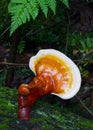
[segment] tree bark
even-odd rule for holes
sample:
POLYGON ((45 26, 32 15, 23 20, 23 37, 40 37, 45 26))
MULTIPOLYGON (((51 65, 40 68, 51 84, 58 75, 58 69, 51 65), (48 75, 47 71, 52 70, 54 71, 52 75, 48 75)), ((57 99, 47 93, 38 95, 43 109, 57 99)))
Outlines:
MULTIPOLYGON (((12 35, 10 39, 11 46, 10 47, 9 59, 8 62, 15 63, 16 59, 17 49, 20 38, 20 29, 18 28, 12 35)), ((5 84, 5 86, 9 86, 7 87, 11 86, 11 84, 14 78, 14 68, 8 68, 7 73, 5 84)))

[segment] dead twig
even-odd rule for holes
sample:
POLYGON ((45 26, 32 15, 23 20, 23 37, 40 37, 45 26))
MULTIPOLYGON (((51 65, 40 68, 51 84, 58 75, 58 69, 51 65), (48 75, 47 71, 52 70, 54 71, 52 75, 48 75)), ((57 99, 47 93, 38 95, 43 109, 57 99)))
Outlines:
POLYGON ((61 19, 60 21, 56 22, 51 25, 41 28, 39 28, 36 30, 31 30, 23 37, 32 36, 40 32, 47 30, 56 26, 60 26, 58 25, 66 22, 66 19, 61 19))
POLYGON ((87 112, 93 117, 93 114, 87 107, 81 99, 80 97, 76 95, 76 97, 79 101, 80 103, 87 112))
MULTIPOLYGON (((84 109, 92 116, 93 116, 93 114, 88 108, 85 104, 80 97, 81 96, 77 96, 76 94, 76 97, 84 109)), ((86 55, 79 60, 77 64, 78 65, 84 60, 92 53, 93 53, 93 49, 92 49, 87 53, 86 54, 86 55)))
POLYGON ((92 53, 93 53, 93 49, 92 49, 87 53, 86 54, 86 55, 79 60, 77 64, 78 65, 84 60, 92 53))
POLYGON ((10 26, 8 26, 3 32, 0 36, 1 39, 2 37, 10 28, 10 26))
POLYGON ((0 62, 0 65, 4 65, 13 66, 28 66, 28 64, 22 64, 16 63, 4 62, 0 62))
POLYGON ((1 69, 0 72, 1 73, 5 70, 3 69, 1 69))

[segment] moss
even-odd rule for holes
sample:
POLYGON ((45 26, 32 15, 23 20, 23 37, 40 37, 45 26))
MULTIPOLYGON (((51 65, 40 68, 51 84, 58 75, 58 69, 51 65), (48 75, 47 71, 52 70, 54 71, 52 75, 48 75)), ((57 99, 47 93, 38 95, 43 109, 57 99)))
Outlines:
POLYGON ((6 124, 0 124, 0 128, 1 130, 8 129, 8 125, 6 124))
POLYGON ((18 109, 17 100, 17 95, 18 97, 17 91, 9 88, 4 87, 0 87, 0 130, 28 130, 34 128, 36 128, 40 130, 91 130, 93 129, 93 125, 92 121, 88 120, 87 119, 80 116, 76 114, 71 112, 71 110, 67 108, 63 109, 55 105, 51 105, 46 101, 42 100, 42 98, 36 102, 37 103, 33 106, 31 114, 31 118, 30 121, 20 121, 17 116, 17 107, 18 109))
POLYGON ((84 130, 86 129, 87 130, 87 129, 92 130, 93 128, 93 126, 92 121, 88 121, 88 120, 74 113, 72 113, 67 109, 61 109, 57 107, 51 106, 48 104, 43 102, 42 104, 43 104, 41 107, 40 103, 41 105, 41 100, 40 102, 39 106, 40 105, 39 109, 35 111, 35 112, 32 112, 32 120, 31 122, 33 123, 37 123, 38 125, 41 124, 41 126, 43 127, 41 127, 42 130, 44 129, 44 130, 48 130, 46 128, 47 124, 49 128, 50 126, 51 128, 51 130, 54 129, 58 130, 58 129, 66 130, 70 129, 68 130, 79 130, 79 129, 81 130, 81 128, 84 130), (35 118, 35 114, 34 114, 36 112, 37 113, 36 117, 35 118), (34 115, 33 117, 33 113, 34 115))

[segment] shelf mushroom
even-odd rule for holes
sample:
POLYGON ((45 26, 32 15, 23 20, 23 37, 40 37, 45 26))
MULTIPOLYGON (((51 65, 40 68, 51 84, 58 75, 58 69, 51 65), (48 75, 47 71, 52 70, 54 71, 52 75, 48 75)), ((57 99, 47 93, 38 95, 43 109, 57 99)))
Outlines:
POLYGON ((62 53, 56 50, 52 49, 45 49, 41 50, 34 56, 30 58, 29 65, 30 69, 34 72, 35 76, 35 78, 28 84, 21 84, 18 89, 19 96, 18 99, 18 107, 19 105, 18 111, 18 115, 19 119, 24 120, 29 120, 30 118, 30 114, 31 108, 37 99, 42 96, 49 93, 53 94, 63 99, 69 99, 76 95, 80 88, 81 82, 81 77, 80 72, 78 68, 72 60, 62 53))

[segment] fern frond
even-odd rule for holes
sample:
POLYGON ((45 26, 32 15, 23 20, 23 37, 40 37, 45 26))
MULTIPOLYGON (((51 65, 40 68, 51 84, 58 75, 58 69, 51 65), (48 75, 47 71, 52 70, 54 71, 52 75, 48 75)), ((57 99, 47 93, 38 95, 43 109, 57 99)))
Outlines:
POLYGON ((56 9, 56 0, 46 0, 47 4, 49 7, 53 12, 55 15, 56 9))
POLYGON ((48 6, 46 0, 37 0, 37 2, 45 16, 46 17, 47 17, 48 11, 48 6))
POLYGON ((67 6, 69 9, 69 0, 61 0, 63 4, 67 6))
POLYGON ((36 0, 30 0, 29 4, 28 2, 27 4, 27 8, 32 18, 35 20, 35 19, 38 15, 39 10, 37 4, 36 0))
POLYGON ((18 4, 21 3, 26 3, 28 1, 26 0, 11 0, 10 2, 18 4))
POLYGON ((8 9, 10 13, 11 11, 12 19, 11 17, 11 22, 10 35, 19 27, 22 23, 21 19, 19 19, 19 12, 21 12, 22 6, 22 5, 15 6, 17 5, 14 3, 10 4, 9 5, 9 9, 8 9))
MULTIPOLYGON (((41 9, 45 16, 46 18, 48 13, 49 7, 54 13, 55 15, 56 7, 56 0, 11 0, 9 4, 9 6, 8 10, 11 16, 11 24, 10 35, 21 25, 29 21, 30 21, 31 16, 34 21, 35 19, 38 15, 40 9, 41 9)), ((68 5, 68 0, 59 0, 62 1, 67 7, 68 5)))
POLYGON ((36 0, 29 0, 29 2, 26 1, 28 0, 11 0, 11 2, 10 2, 8 10, 12 17, 11 18, 12 23, 11 24, 10 35, 21 25, 27 22, 28 20, 29 22, 31 17, 34 19, 37 17, 39 9, 38 11, 38 9, 37 5, 36 0))

